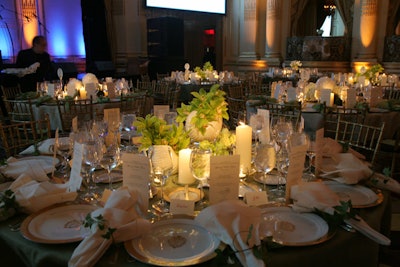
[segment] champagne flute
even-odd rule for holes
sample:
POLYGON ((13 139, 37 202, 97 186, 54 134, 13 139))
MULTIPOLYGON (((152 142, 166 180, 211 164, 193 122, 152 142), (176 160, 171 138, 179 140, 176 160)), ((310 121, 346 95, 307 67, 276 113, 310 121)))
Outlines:
POLYGON ((157 202, 152 205, 153 209, 163 214, 169 212, 169 208, 168 205, 164 199, 164 186, 166 182, 173 170, 172 152, 170 146, 158 145, 154 145, 149 148, 148 152, 148 156, 151 164, 153 175, 153 181, 159 181, 160 185, 160 198, 157 202))
POLYGON ((273 145, 271 144, 262 144, 257 147, 255 161, 255 165, 257 169, 263 172, 263 183, 264 191, 266 191, 266 185, 268 178, 268 174, 275 168, 276 162, 276 158, 275 149, 273 145))
POLYGON ((312 167, 313 161, 316 155, 316 139, 315 141, 316 136, 315 133, 311 133, 307 135, 306 134, 307 150, 306 155, 308 159, 308 163, 307 170, 303 175, 303 179, 307 181, 311 181, 315 180, 315 175, 312 170, 312 167))
POLYGON ((288 172, 289 164, 289 154, 287 150, 288 149, 281 149, 277 154, 277 160, 276 165, 277 163, 277 169, 280 175, 277 181, 277 185, 276 189, 272 190, 271 190, 273 194, 275 202, 285 202, 285 190, 283 189, 282 182, 286 181, 286 177, 288 172))
POLYGON ((208 201, 204 197, 202 198, 204 195, 204 188, 203 190, 204 185, 207 181, 209 179, 210 173, 210 162, 211 154, 212 154, 211 150, 207 149, 194 148, 191 153, 190 160, 190 168, 193 175, 199 182, 200 192, 200 196, 201 200, 198 204, 199 207, 205 207, 208 205, 208 201))

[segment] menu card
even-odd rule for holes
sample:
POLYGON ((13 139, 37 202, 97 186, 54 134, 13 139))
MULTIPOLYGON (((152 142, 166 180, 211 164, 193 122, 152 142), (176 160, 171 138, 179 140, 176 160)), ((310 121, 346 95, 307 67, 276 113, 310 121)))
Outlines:
MULTIPOLYGON (((120 120, 120 109, 118 108, 113 108, 109 109, 104 109, 104 121, 107 122, 108 128, 108 133, 106 137, 105 141, 107 145, 112 143, 115 137, 115 134, 120 134, 117 131, 119 126, 120 120)), ((120 140, 119 137, 118 140, 120 140)))
POLYGON ((122 164, 123 172, 123 186, 127 187, 131 190, 135 190, 141 197, 143 201, 148 201, 149 197, 149 188, 150 164, 148 158, 142 154, 122 153, 122 157, 123 165, 122 164))
POLYGON ((381 102, 383 97, 383 93, 381 88, 376 86, 373 86, 371 89, 370 107, 375 107, 381 102))
POLYGON ((107 89, 108 97, 111 99, 116 98, 115 86, 113 82, 107 82, 106 85, 107 85, 107 89))
POLYGON ((349 88, 347 91, 347 95, 345 101, 345 107, 348 108, 353 108, 356 104, 357 103, 356 96, 356 89, 354 88, 349 88))
POLYGON ((84 144, 79 143, 75 141, 73 151, 72 166, 70 174, 70 178, 68 182, 69 191, 74 192, 78 191, 80 187, 82 182, 81 171, 83 156, 83 154, 84 144))
POLYGON ((210 183, 209 196, 210 204, 215 204, 221 202, 225 200, 237 200, 239 193, 239 189, 240 155, 225 155, 223 156, 212 156, 210 160, 210 183))
POLYGON ((289 156, 289 162, 290 162, 287 175, 286 178, 286 203, 289 204, 290 202, 290 195, 291 187, 300 183, 303 174, 305 157, 307 150, 307 145, 305 142, 301 142, 303 143, 295 146, 291 146, 289 156))
POLYGON ((333 106, 334 102, 334 94, 333 94, 331 89, 321 89, 320 92, 320 102, 323 103, 325 102, 328 107, 333 106))
POLYGON ((169 105, 154 105, 153 108, 153 112, 155 116, 161 119, 164 119, 165 115, 165 114, 169 112, 169 107, 170 109, 169 105))
POLYGON ((260 134, 259 135, 259 139, 262 144, 268 144, 270 141, 270 111, 265 109, 257 109, 257 114, 262 116, 264 120, 263 121, 263 127, 260 134))

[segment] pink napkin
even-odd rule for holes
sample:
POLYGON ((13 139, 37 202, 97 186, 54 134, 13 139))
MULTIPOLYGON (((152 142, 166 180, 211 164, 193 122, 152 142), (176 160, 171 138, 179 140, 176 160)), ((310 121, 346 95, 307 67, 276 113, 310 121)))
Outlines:
POLYGON ((261 219, 261 210, 256 207, 250 207, 238 200, 233 201, 225 201, 208 207, 200 212, 200 213, 195 219, 198 223, 213 233, 223 242, 231 247, 235 251, 242 251, 235 254, 239 259, 243 266, 252 266, 250 267, 264 266, 264 262, 262 260, 255 257, 251 249, 249 250, 249 246, 258 245, 260 244, 259 231, 259 226, 261 219), (249 245, 246 244, 246 240, 251 224, 253 227, 253 232, 249 241, 249 245), (244 233, 240 235, 237 233, 244 233))
MULTIPOLYGON (((122 242, 133 239, 150 230, 150 222, 140 217, 141 212, 145 211, 144 202, 138 197, 139 195, 129 191, 126 187, 122 187, 117 190, 113 191, 107 201, 104 207, 96 210, 91 214, 92 218, 96 217, 101 214, 108 223, 108 227, 117 229, 113 234, 113 238, 115 242, 122 242)), ((102 237, 106 230, 103 231, 98 229, 97 225, 93 225, 91 232, 78 246, 74 251, 68 264, 69 267, 86 266, 94 266, 113 242, 112 238, 106 239, 102 237)))

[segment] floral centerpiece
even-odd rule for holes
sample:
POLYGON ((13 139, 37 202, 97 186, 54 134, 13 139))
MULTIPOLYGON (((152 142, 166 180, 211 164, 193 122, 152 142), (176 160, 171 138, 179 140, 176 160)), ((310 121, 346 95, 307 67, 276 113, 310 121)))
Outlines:
POLYGON ((213 72, 214 69, 212 65, 208 60, 203 66, 202 68, 198 66, 195 67, 194 71, 202 80, 206 80, 208 76, 208 74, 213 72))
POLYGON ((290 66, 293 71, 297 71, 301 68, 299 67, 302 67, 302 62, 298 60, 293 60, 292 62, 291 60, 290 66))
POLYGON ((374 85, 378 85, 380 81, 379 76, 380 73, 383 72, 384 68, 379 64, 375 64, 368 69, 363 66, 364 67, 361 67, 360 71, 356 73, 356 76, 360 82, 360 77, 363 77, 374 85))
POLYGON ((229 119, 227 104, 224 97, 226 93, 222 90, 219 89, 220 85, 215 83, 207 93, 203 88, 198 91, 200 92, 191 92, 194 98, 188 105, 182 104, 180 108, 177 109, 178 114, 177 121, 181 123, 185 122, 185 127, 188 132, 190 137, 195 141, 210 140, 214 140, 220 133, 222 126, 222 119, 229 119))

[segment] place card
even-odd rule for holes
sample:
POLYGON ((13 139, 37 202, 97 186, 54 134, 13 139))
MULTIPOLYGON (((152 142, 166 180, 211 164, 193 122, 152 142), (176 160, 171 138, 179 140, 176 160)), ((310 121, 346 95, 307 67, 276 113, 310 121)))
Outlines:
POLYGON ((262 116, 264 118, 263 123, 263 127, 260 134, 259 135, 259 139, 262 144, 268 144, 270 141, 270 111, 265 109, 257 109, 257 114, 262 116))
POLYGON ((171 199, 170 204, 170 213, 175 214, 182 214, 193 215, 194 213, 194 208, 195 202, 190 200, 176 199, 171 199))
POLYGON ((221 202, 225 200, 234 200, 238 199, 239 191, 239 174, 240 170, 239 166, 240 162, 240 155, 224 155, 222 156, 212 156, 210 160, 210 178, 209 185, 210 183, 209 196, 210 204, 215 204, 221 202))
POLYGON ((123 171, 122 169, 123 175, 123 186, 127 186, 129 190, 135 190, 141 197, 143 201, 147 201, 147 205, 145 202, 143 205, 148 207, 149 191, 149 186, 150 166, 149 159, 142 154, 122 153, 122 159, 123 163, 122 165, 123 171))
POLYGON ((169 105, 154 105, 153 107, 153 111, 154 115, 160 119, 164 119, 166 113, 168 113, 170 108, 169 105))
POLYGON ((305 143, 295 146, 291 146, 289 156, 289 162, 290 162, 287 175, 286 178, 286 203, 289 204, 290 202, 290 195, 291 187, 300 183, 302 176, 304 168, 305 156, 308 148, 306 143, 305 143))
POLYGON ((74 192, 78 191, 80 187, 82 182, 81 171, 83 156, 83 154, 84 144, 78 143, 79 142, 74 142, 73 155, 72 162, 72 166, 70 174, 70 178, 68 182, 68 185, 69 191, 74 192))
POLYGON ((246 192, 244 197, 246 202, 249 206, 258 206, 263 205, 268 203, 268 197, 267 192, 263 191, 259 192, 246 192))

